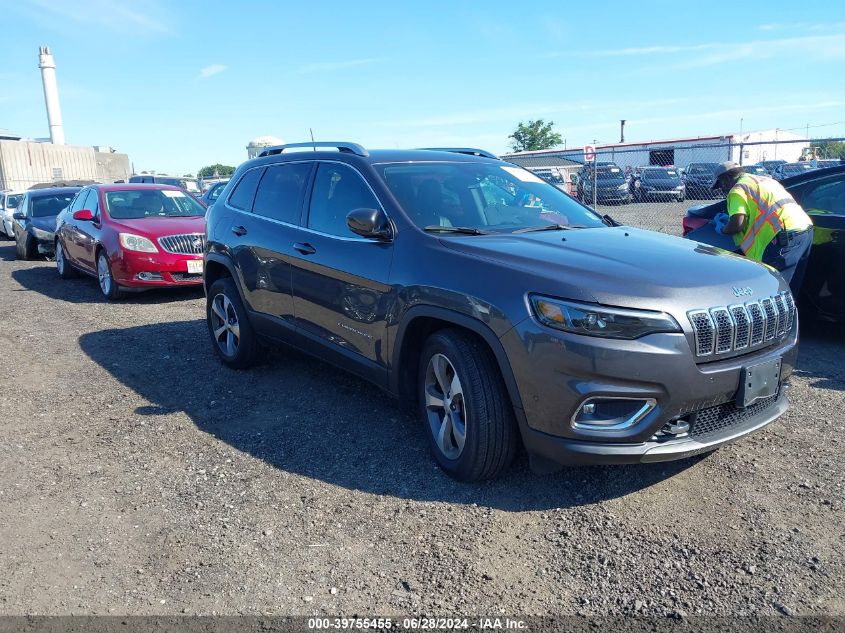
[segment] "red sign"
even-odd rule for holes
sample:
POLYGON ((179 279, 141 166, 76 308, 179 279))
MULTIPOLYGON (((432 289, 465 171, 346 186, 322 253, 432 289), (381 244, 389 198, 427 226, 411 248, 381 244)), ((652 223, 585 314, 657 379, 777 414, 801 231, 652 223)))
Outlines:
POLYGON ((584 158, 585 162, 594 161, 596 157, 596 149, 594 145, 585 145, 583 150, 584 154, 584 158))

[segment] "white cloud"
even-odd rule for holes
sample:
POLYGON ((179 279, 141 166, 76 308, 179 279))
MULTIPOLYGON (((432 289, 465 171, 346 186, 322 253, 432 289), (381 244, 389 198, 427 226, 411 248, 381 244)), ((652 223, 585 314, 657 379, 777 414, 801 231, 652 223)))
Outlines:
POLYGON ((26 2, 16 3, 14 8, 56 29, 61 29, 70 26, 97 26, 120 32, 167 34, 172 33, 170 16, 168 12, 154 0, 144 3, 139 10, 137 3, 126 0, 81 0, 72 3, 58 2, 51 0, 26 0, 26 2))
POLYGON ((226 65, 218 64, 211 64, 201 69, 197 78, 200 79, 206 79, 220 73, 224 71, 228 68, 226 65))
POLYGON ((334 62, 326 62, 306 64, 297 70, 297 74, 308 74, 322 72, 329 72, 367 65, 375 63, 381 60, 373 58, 368 58, 364 59, 357 59, 334 62))

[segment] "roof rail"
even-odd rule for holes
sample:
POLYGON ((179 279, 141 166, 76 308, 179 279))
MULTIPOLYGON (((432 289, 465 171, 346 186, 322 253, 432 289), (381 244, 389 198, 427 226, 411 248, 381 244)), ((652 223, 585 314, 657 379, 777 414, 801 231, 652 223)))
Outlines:
POLYGON ((431 147, 427 148, 421 148, 419 149, 434 151, 440 151, 470 155, 494 159, 499 159, 499 157, 485 150, 473 148, 449 147, 431 147))
POLYGON ((258 157, 280 154, 289 149, 313 149, 315 152, 317 147, 325 147, 336 148, 339 152, 350 153, 360 156, 365 157, 369 156, 368 151, 360 145, 355 143, 322 141, 318 142, 312 142, 294 143, 268 147, 263 150, 258 157))

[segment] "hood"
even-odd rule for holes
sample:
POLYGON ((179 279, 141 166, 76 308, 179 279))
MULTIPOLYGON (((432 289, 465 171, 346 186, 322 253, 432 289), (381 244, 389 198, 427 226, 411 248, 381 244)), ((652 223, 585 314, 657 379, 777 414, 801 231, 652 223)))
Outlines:
POLYGON ((735 303, 734 287, 751 288, 754 297, 769 296, 779 291, 783 282, 774 270, 711 246, 654 232, 626 227, 609 227, 525 234, 512 234, 440 239, 449 248, 473 256, 497 261, 510 270, 518 269, 527 275, 526 281, 534 286, 525 289, 567 298, 590 294, 595 302, 607 305, 670 311, 678 315, 690 309, 735 303))
POLYGON ((205 233, 205 216, 196 217, 151 217, 132 219, 110 220, 116 230, 123 232, 130 232, 150 238, 156 238, 169 235, 192 233, 205 233))
POLYGON ((29 219, 30 224, 34 227, 47 232, 55 232, 56 226, 56 220, 57 216, 44 216, 40 217, 33 217, 29 219))

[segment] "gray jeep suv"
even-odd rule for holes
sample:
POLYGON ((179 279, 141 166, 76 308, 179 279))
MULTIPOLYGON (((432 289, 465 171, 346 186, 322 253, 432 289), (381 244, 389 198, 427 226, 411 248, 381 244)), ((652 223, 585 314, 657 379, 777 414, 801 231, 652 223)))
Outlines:
POLYGON ((618 225, 527 171, 480 150, 367 150, 353 143, 308 143, 273 147, 240 166, 207 216, 205 271, 208 331, 215 351, 224 364, 241 369, 256 360, 264 338, 284 342, 357 374, 415 406, 435 459, 448 474, 465 481, 493 477, 505 470, 521 443, 536 470, 547 471, 559 464, 624 463, 678 459, 717 448, 773 421, 787 409, 784 385, 797 355, 797 316, 788 286, 774 270, 704 244, 618 225))

